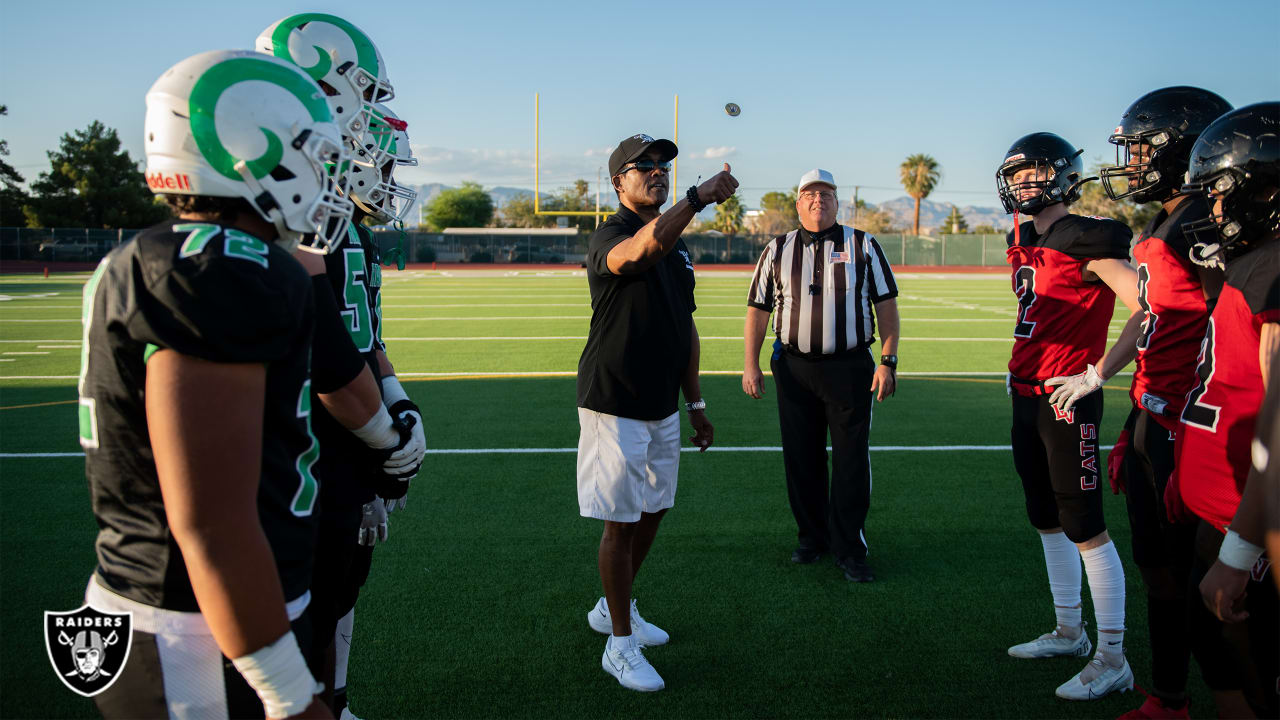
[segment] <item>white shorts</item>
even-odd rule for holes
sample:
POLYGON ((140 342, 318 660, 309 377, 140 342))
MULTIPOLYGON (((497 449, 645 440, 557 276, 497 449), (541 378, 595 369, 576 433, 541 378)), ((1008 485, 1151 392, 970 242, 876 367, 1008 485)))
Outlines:
POLYGON ((642 513, 653 513, 673 507, 676 490, 680 450, 680 421, 678 412, 660 421, 645 421, 619 417, 578 407, 580 434, 577 459, 577 488, 581 516, 628 523, 639 521, 642 513))

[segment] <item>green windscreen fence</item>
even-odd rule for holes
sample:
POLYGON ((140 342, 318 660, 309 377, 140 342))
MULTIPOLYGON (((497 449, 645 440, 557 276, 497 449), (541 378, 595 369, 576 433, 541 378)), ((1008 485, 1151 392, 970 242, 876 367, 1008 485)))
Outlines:
MULTIPOLYGON (((384 252, 403 246, 407 262, 581 264, 585 258, 589 234, 555 236, 512 234, 508 231, 497 234, 452 234, 374 229, 374 235, 384 252)), ((97 262, 102 256, 137 233, 138 229, 18 228, 0 228, 0 262, 97 262)), ((1004 235, 956 235, 920 236, 889 234, 875 237, 892 266, 1002 266, 1005 262, 1006 247, 1004 235)), ((683 237, 695 264, 754 264, 771 237, 750 235, 732 236, 696 232, 683 237)))

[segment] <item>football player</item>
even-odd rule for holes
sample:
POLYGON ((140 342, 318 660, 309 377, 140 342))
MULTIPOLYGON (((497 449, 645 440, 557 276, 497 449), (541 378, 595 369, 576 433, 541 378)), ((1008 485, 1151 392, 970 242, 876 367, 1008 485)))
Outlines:
POLYGON ((1100 462, 1098 432, 1102 415, 1102 383, 1134 359, 1142 318, 1138 303, 1136 273, 1128 262, 1131 231, 1122 223, 1108 219, 1078 216, 1067 211, 1086 181, 1078 149, 1056 134, 1041 132, 1025 136, 1012 144, 996 174, 998 191, 1006 212, 1014 213, 1015 225, 1008 238, 1013 287, 1019 306, 1009 371, 1009 387, 1013 408, 1012 442, 1015 467, 1023 486, 1029 520, 1040 533, 1058 625, 1054 631, 1008 649, 1010 655, 1023 658, 1088 655, 1092 647, 1083 625, 1080 595, 1082 558, 1087 573, 1098 627, 1098 652, 1085 668, 1055 690, 1058 697, 1083 700, 1133 688, 1133 675, 1123 652, 1124 610, 1124 577, 1122 563, 1107 532, 1098 485, 1100 462), (1116 297, 1133 312, 1115 344, 1103 355, 1116 297), (1030 215, 1032 220, 1018 224, 1020 214, 1030 215))
MULTIPOLYGON (((312 667, 334 691, 329 698, 335 715, 354 717, 347 707, 346 670, 351 645, 356 597, 370 570, 373 545, 388 537, 387 511, 404 503, 409 481, 416 473, 426 447, 420 411, 399 385, 381 342, 381 269, 376 241, 361 223, 373 213, 398 208, 401 220, 414 196, 395 186, 389 171, 397 163, 407 164, 411 155, 403 123, 377 101, 390 99, 394 93, 379 51, 367 35, 351 23, 336 16, 310 13, 286 17, 265 29, 256 40, 257 50, 298 65, 316 80, 325 92, 355 161, 345 192, 360 205, 352 222, 345 225, 332 253, 325 257, 299 257, 315 281, 317 298, 335 297, 337 306, 320 314, 340 323, 370 374, 381 379, 381 391, 375 394, 396 417, 412 418, 412 442, 400 458, 399 478, 371 473, 359 459, 359 440, 321 411, 314 422, 322 450, 317 471, 322 480, 321 538, 312 590, 316 597, 315 630, 320 639, 311 658, 312 667)), ((337 347, 322 349, 318 343, 314 363, 338 363, 337 347)))
POLYGON ((1238 671, 1224 643, 1214 633, 1216 625, 1198 601, 1189 605, 1188 582, 1195 531, 1194 525, 1169 522, 1164 511, 1163 494, 1174 463, 1174 439, 1186 394, 1193 385, 1196 352, 1209 318, 1209 307, 1222 285, 1221 271, 1194 262, 1191 238, 1182 232, 1183 224, 1204 219, 1210 212, 1202 196, 1180 192, 1192 146, 1205 127, 1232 108, 1224 99, 1204 89, 1181 86, 1160 89, 1143 95, 1126 109, 1109 140, 1116 148, 1116 165, 1101 169, 1102 186, 1113 200, 1128 199, 1138 203, 1161 202, 1160 212, 1146 225, 1133 249, 1138 278, 1138 298, 1144 317, 1130 394, 1133 408, 1108 462, 1113 492, 1125 491, 1132 536, 1132 552, 1147 591, 1149 640, 1152 652, 1152 688, 1143 705, 1121 718, 1188 718, 1186 683, 1190 657, 1194 651, 1206 683, 1213 689, 1222 716, 1235 716, 1243 705, 1238 671))
MULTIPOLYGON (((80 429, 93 507, 100 529, 96 545, 98 564, 85 601, 98 609, 133 612, 133 650, 119 681, 95 699, 104 717, 177 716, 326 716, 315 696, 319 689, 304 660, 318 489, 312 469, 319 451, 310 429, 312 293, 306 274, 290 254, 305 233, 315 233, 319 246, 329 240, 327 229, 347 220, 352 205, 340 195, 325 166, 349 159, 320 87, 293 65, 249 51, 215 51, 188 58, 167 71, 148 92, 145 143, 148 184, 166 199, 178 218, 145 230, 106 256, 84 289, 80 429)), ((335 411, 347 417, 354 409, 335 401, 335 411)), ((317 375, 314 382, 336 389, 330 380, 317 375)))
POLYGON ((1182 228, 1196 240, 1198 255, 1207 262, 1225 264, 1225 281, 1200 346, 1195 385, 1186 397, 1177 438, 1177 463, 1165 497, 1172 517, 1184 507, 1199 518, 1192 571, 1193 582, 1208 581, 1215 614, 1232 623, 1227 629, 1242 664, 1246 696, 1259 716, 1274 717, 1280 709, 1275 638, 1279 637, 1277 592, 1266 576, 1273 570, 1262 554, 1262 538, 1253 515, 1260 511, 1256 501, 1242 502, 1242 497, 1255 497, 1248 487, 1252 441, 1272 364, 1280 350, 1280 102, 1265 102, 1230 111, 1205 129, 1192 149, 1185 192, 1208 196, 1210 216, 1182 228), (1228 576, 1244 593, 1221 598, 1212 588, 1228 576), (1243 600, 1231 606, 1216 599, 1243 600))

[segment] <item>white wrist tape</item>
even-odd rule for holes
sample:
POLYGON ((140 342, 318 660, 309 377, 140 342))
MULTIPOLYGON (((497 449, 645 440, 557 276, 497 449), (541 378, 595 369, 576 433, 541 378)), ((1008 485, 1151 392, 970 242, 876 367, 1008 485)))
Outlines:
POLYGON ((306 709, 313 702, 313 697, 323 691, 323 686, 315 681, 308 668, 292 631, 289 631, 273 643, 250 654, 231 660, 236 668, 261 699, 267 718, 283 718, 295 715, 306 709))
POLYGON ((384 405, 389 408, 398 401, 409 399, 401 384, 395 375, 389 375, 381 378, 381 385, 384 405))
POLYGON ((374 448, 383 449, 396 446, 399 442, 399 435, 393 427, 393 420, 385 407, 379 407, 377 411, 369 421, 361 428, 352 430, 352 433, 368 446, 374 448))
POLYGON ((1246 571, 1251 570, 1261 555, 1264 549, 1245 540, 1233 530, 1228 530, 1219 550, 1218 558, 1223 564, 1238 570, 1246 571))

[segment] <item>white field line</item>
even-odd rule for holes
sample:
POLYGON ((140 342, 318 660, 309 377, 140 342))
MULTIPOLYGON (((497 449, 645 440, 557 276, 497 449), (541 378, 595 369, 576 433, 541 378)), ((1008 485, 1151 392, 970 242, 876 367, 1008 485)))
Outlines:
MULTIPOLYGON (((561 448, 439 448, 426 450, 426 455, 481 455, 504 454, 575 454, 579 451, 575 446, 561 448)), ((896 445, 870 446, 871 452, 1011 452, 1011 446, 1003 445, 931 445, 916 446, 896 445)), ((0 459, 71 458, 84 458, 84 452, 34 452, 30 453, 0 453, 0 459)), ((733 453, 782 452, 781 446, 729 446, 721 447, 711 446, 706 452, 733 453)), ((681 447, 681 453, 690 453, 701 452, 701 448, 691 447, 681 447)), ((1114 446, 1102 445, 1099 450, 1109 450, 1114 446)), ((831 451, 832 447, 827 447, 826 451, 831 451)))
POLYGON ((49 355, 50 353, 46 351, 10 351, 6 352, 1 353, 6 356, 13 355, 49 355))
MULTIPOLYGON (((552 377, 576 377, 577 370, 557 371, 443 371, 437 372, 397 371, 397 377, 448 378, 529 378, 552 377)), ((902 371, 896 374, 901 377, 984 377, 1003 378, 1007 373, 1003 370, 997 371, 902 371)), ((0 381, 7 380, 78 380, 78 375, 58 375, 44 376, 22 375, 20 376, 0 376, 0 381)), ((739 376, 743 371, 736 370, 701 370, 699 374, 706 376, 739 376)), ((1119 372, 1116 376, 1131 376, 1133 372, 1119 372)), ((771 371, 765 370, 763 375, 772 375, 771 371)))
MULTIPOLYGON (((586 341, 588 336, 439 336, 417 337, 386 337, 383 341, 392 342, 450 342, 483 341, 586 341)), ((1013 337, 917 337, 907 336, 899 339, 908 342, 1013 342, 1013 337)), ((733 341, 740 342, 744 339, 740 335, 726 336, 717 336, 701 335, 699 339, 709 341, 733 341)), ((1114 342, 1114 338, 1108 338, 1108 344, 1114 342)))
POLYGON ((16 343, 21 344, 44 343, 74 343, 78 346, 80 341, 75 339, 39 339, 35 340, 0 340, 0 343, 16 343))

